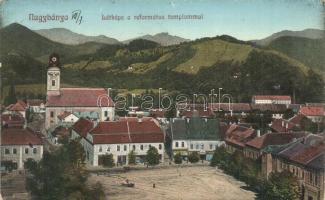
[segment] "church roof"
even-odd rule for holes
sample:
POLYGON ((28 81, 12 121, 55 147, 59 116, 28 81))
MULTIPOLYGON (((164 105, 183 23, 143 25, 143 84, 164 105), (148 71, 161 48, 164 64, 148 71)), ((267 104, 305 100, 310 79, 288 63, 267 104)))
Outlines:
POLYGON ((115 105, 114 104, 111 98, 107 96, 107 90, 103 88, 61 88, 60 91, 60 95, 49 95, 47 101, 46 106, 49 107, 112 107, 115 105))

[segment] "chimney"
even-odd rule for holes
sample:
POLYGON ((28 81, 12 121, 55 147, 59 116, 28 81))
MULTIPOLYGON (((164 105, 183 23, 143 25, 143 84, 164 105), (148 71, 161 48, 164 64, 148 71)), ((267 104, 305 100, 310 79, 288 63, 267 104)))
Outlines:
POLYGON ((282 119, 282 127, 284 127, 284 121, 282 119))
POLYGON ((208 119, 206 118, 204 118, 206 123, 207 123, 208 119))
POLYGON ((260 137, 261 136, 260 131, 258 128, 257 133, 257 137, 260 137))
POLYGON ((286 131, 288 128, 288 123, 286 123, 286 131))
POLYGON ((190 120, 189 118, 186 118, 187 122, 188 124, 190 120))
POLYGON ((107 88, 107 96, 110 97, 110 92, 111 88, 107 88))

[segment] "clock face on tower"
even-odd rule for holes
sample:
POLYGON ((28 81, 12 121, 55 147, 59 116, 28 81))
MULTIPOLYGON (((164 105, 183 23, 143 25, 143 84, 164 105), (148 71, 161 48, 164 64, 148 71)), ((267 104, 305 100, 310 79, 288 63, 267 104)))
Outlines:
POLYGON ((53 53, 53 54, 50 55, 49 60, 49 67, 53 66, 60 67, 59 57, 58 54, 53 53))

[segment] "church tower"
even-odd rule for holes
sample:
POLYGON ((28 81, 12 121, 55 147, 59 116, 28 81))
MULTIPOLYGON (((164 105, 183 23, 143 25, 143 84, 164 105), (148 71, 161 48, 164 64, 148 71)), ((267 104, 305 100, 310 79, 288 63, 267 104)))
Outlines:
POLYGON ((50 94, 51 96, 56 95, 60 95, 60 64, 59 57, 57 54, 53 53, 54 54, 51 54, 49 58, 49 62, 47 74, 47 93, 48 97, 50 94))

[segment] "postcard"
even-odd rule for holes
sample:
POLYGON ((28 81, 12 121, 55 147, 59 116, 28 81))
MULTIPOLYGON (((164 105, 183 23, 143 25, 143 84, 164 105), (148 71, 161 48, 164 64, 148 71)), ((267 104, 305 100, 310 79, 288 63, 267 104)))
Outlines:
POLYGON ((91 1, 37 0, 22 1, 16 0, 0 0, 0 56, 1 138, 0 143, 1 199, 92 200, 114 199, 237 200, 295 200, 325 200, 325 195, 325 81, 324 0, 159 0, 95 0, 91 1))

